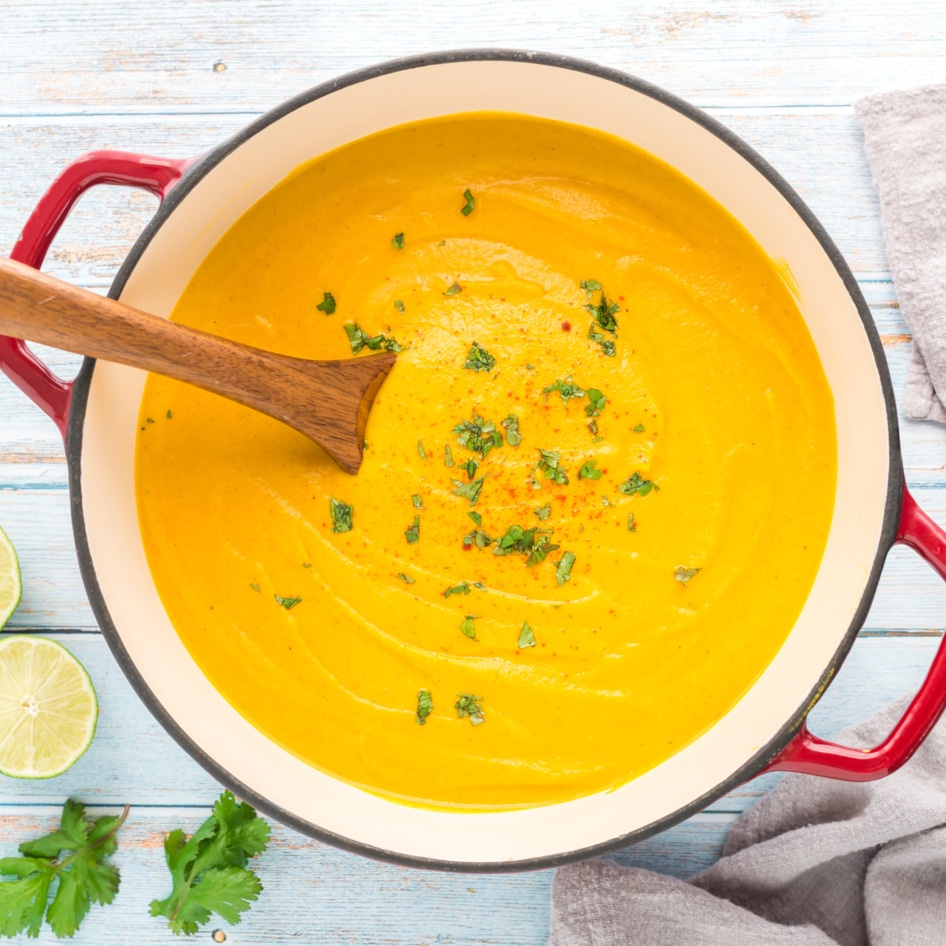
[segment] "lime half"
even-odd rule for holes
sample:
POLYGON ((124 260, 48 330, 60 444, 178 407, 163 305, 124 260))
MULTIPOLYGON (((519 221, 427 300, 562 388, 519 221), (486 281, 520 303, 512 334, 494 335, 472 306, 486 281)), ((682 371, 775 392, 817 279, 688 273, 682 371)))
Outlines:
POLYGON ((22 589, 19 563, 16 552, 7 535, 0 528, 0 629, 6 624, 20 602, 22 589))
POLYGON ((0 773, 14 777, 40 779, 59 775, 73 765, 88 748, 94 735, 98 713, 97 699, 88 672, 63 645, 41 637, 19 635, 0 638, 0 773))

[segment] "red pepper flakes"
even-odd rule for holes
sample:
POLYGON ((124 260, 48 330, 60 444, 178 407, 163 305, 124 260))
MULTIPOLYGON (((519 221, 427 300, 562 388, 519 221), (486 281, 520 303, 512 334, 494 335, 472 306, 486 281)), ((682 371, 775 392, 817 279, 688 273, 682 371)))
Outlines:
POLYGON ((561 325, 562 330, 565 332, 570 332, 572 327, 570 321, 564 321, 561 325))

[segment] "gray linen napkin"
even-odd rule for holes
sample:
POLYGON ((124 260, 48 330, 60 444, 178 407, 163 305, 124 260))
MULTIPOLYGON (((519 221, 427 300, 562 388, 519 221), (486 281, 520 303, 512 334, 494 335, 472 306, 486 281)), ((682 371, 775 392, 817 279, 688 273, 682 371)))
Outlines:
MULTIPOLYGON (((602 860, 582 862, 558 869, 553 885, 550 946, 942 946, 946 943, 946 720, 937 726, 910 762, 890 777, 870 783, 848 783, 792 774, 734 822, 719 862, 686 882, 602 860)), ((841 743, 863 747, 881 742, 909 703, 905 697, 841 736, 841 743)))
POLYGON ((946 84, 871 95, 855 103, 855 114, 865 134, 865 146, 880 200, 887 254, 902 312, 915 338, 903 406, 906 417, 946 422, 946 192, 946 84))

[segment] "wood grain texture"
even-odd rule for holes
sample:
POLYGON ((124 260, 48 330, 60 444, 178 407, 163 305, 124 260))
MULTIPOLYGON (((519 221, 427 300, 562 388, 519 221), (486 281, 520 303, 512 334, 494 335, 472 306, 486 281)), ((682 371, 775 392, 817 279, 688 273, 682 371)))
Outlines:
MULTIPOLYGON (((944 81, 946 13, 940 0, 655 0, 588 0, 579 7, 564 0, 400 0, 170 0, 162 5, 136 0, 0 0, 0 251, 8 250, 36 200, 68 159, 101 146, 185 157, 210 148, 283 99, 342 73, 396 56, 439 49, 499 45, 567 53, 626 70, 691 100, 745 138, 796 188, 826 227, 853 268, 882 336, 899 397, 912 345, 889 278, 877 200, 850 105, 860 96, 879 89, 944 81)), ((160 840, 170 827, 199 825, 219 787, 161 730, 134 696, 96 630, 76 568, 61 445, 52 423, 0 377, 0 519, 22 554, 26 595, 12 625, 20 630, 51 629, 88 665, 103 701, 100 730, 91 750, 71 772, 43 784, 0 779, 0 856, 49 825, 67 793, 97 802, 135 803, 119 855, 125 885, 114 907, 94 910, 75 943, 167 943, 171 937, 147 913, 148 900, 165 892, 160 840)), ((259 866, 268 890, 243 925, 227 931, 230 943, 383 944, 490 944, 538 946, 547 940, 549 872, 502 877, 453 877, 381 865, 325 847, 278 827, 272 851, 259 866)), ((894 550, 862 638, 812 716, 812 730, 827 737, 920 682, 946 619, 946 590, 911 552, 894 550)), ((156 205, 149 194, 101 187, 84 196, 53 245, 47 271, 103 292, 156 205)), ((619 861, 684 876, 714 861, 732 818, 778 778, 771 776, 748 783, 696 818, 615 856, 619 861)), ((946 524, 946 433, 940 425, 900 421, 907 477, 924 507, 946 524)), ((54 369, 68 377, 78 359, 43 349, 54 369)))

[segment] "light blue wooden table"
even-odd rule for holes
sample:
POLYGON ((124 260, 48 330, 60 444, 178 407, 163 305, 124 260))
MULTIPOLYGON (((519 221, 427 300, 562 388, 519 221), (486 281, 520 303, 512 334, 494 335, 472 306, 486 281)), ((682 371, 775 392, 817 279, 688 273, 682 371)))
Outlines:
MULTIPOLYGON (((348 70, 400 55, 447 48, 500 45, 573 54, 637 74, 701 106, 752 144, 796 187, 836 240, 858 278, 883 338, 897 389, 902 388, 911 345, 889 276, 877 203, 850 103, 867 92, 946 79, 946 9, 940 0, 733 0, 620 0, 616 2, 549 0, 332 0, 294 3, 289 0, 93 0, 0 0, 0 252, 8 252, 34 203, 61 167, 79 152, 105 146, 178 157, 200 153, 285 98, 348 70)), ((167 887, 161 842, 167 829, 197 826, 220 787, 171 741, 138 702, 97 631, 77 570, 69 522, 66 468, 54 425, 0 377, 0 520, 21 553, 26 592, 10 628, 49 635, 69 646, 89 669, 102 701, 99 732, 91 749, 71 772, 45 783, 0 780, 0 856, 50 824, 67 795, 107 809, 133 804, 118 855, 123 887, 111 908, 93 908, 76 943, 169 943, 171 934, 147 914, 147 903, 167 887)), ((258 864, 266 891, 241 926, 225 929, 230 943, 538 945, 547 938, 550 872, 505 876, 455 876, 391 867, 340 852, 277 826, 273 846, 258 864)), ((827 737, 918 684, 939 641, 946 605, 944 586, 909 552, 893 554, 865 629, 845 666, 812 717, 813 730, 827 737)), ((155 205, 141 192, 100 189, 84 198, 51 249, 47 271, 103 293, 155 205)), ((731 820, 772 783, 759 778, 678 827, 616 856, 619 861, 684 876, 714 861, 731 820)), ((902 423, 907 479, 921 505, 946 523, 946 429, 930 424, 902 423)), ((75 358, 49 352, 50 361, 65 374, 75 369, 75 358)))

